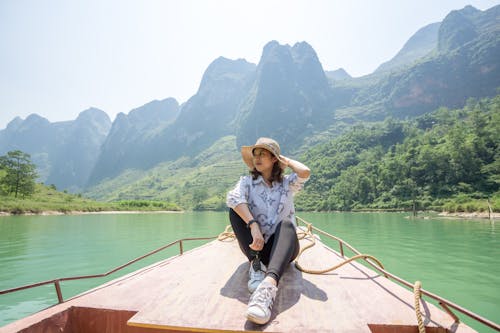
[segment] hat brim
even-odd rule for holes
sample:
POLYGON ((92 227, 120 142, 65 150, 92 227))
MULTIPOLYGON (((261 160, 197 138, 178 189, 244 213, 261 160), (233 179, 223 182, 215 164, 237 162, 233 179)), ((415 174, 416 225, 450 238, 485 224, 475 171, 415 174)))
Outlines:
POLYGON ((280 163, 280 168, 285 169, 284 163, 280 157, 280 156, 275 155, 272 151, 270 151, 266 145, 262 145, 256 144, 258 145, 247 146, 243 146, 241 147, 241 151, 242 159, 251 171, 255 168, 253 161, 253 150, 256 148, 261 148, 265 149, 275 156, 278 160, 280 163))

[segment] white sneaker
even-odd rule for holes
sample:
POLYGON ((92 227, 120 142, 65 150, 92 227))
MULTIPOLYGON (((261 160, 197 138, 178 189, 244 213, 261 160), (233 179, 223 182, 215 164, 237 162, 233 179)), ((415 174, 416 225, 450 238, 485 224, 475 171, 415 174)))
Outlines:
POLYGON ((267 269, 265 265, 258 260, 258 261, 255 260, 250 263, 249 274, 248 289, 250 293, 254 292, 265 277, 266 271, 267 269))
POLYGON ((272 306, 276 296, 277 291, 277 287, 270 282, 264 281, 258 287, 252 295, 248 304, 247 313, 246 312, 247 319, 257 324, 266 324, 270 319, 272 306))

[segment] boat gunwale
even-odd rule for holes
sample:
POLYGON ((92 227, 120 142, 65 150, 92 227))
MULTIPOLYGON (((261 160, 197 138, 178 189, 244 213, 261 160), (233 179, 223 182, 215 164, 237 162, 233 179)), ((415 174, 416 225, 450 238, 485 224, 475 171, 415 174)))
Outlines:
POLYGON ((149 252, 126 263, 116 267, 104 273, 91 275, 87 275, 68 277, 58 278, 25 285, 13 288, 8 289, 0 290, 0 295, 19 291, 33 288, 53 283, 56 289, 57 294, 58 298, 58 304, 66 302, 62 297, 62 293, 60 287, 60 281, 68 281, 85 279, 105 277, 131 265, 139 261, 159 252, 168 248, 178 243, 179 245, 179 255, 183 255, 184 251, 182 242, 185 241, 214 240, 218 236, 213 236, 211 237, 187 238, 178 239, 174 241, 154 250, 149 252))

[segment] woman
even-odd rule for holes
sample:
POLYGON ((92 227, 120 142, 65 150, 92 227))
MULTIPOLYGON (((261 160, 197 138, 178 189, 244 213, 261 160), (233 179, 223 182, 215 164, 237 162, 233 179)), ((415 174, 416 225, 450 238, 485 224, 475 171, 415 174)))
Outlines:
POLYGON ((272 305, 276 296, 278 283, 285 268, 297 255, 299 251, 299 244, 295 229, 296 225, 294 211, 293 195, 299 191, 310 176, 310 171, 308 167, 301 163, 281 155, 279 145, 275 140, 267 138, 259 138, 254 146, 243 146, 241 150, 242 158, 249 168, 251 175, 242 177, 233 190, 227 194, 227 204, 230 209, 230 221, 241 249, 250 261, 248 289, 252 292, 246 313, 248 320, 258 324, 266 324, 270 319, 272 305), (284 170, 289 166, 293 172, 289 175, 283 175, 284 170))

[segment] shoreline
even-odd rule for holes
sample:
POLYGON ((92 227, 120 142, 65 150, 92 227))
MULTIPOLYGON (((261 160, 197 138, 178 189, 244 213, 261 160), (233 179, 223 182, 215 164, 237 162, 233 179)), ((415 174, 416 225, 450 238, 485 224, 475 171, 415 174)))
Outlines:
MULTIPOLYGON (((56 211, 43 211, 39 213, 34 213, 30 212, 18 214, 2 211, 0 211, 0 217, 7 216, 48 216, 71 215, 96 215, 103 214, 101 215, 120 214, 167 214, 184 213, 184 210, 178 211, 170 211, 164 210, 152 211, 130 210, 132 211, 122 210, 111 210, 109 211, 70 211, 66 212, 56 211)), ((490 217, 487 212, 449 212, 419 211, 417 217, 421 214, 431 213, 436 214, 435 217, 426 216, 426 218, 447 218, 470 219, 489 219, 490 217)), ((394 211, 389 211, 377 210, 375 211, 351 211, 355 213, 363 212, 372 213, 377 213, 396 212, 394 211)), ((491 213, 491 220, 500 220, 500 212, 491 213)))
MULTIPOLYGON (((474 219, 489 219, 490 217, 489 213, 487 212, 457 212, 453 213, 449 212, 442 212, 437 215, 440 217, 460 218, 467 219, 467 218, 474 219)), ((494 220, 500 219, 500 213, 494 212, 492 213, 491 214, 491 219, 494 220)))
POLYGON ((64 212, 58 211, 43 211, 39 213, 33 213, 31 212, 19 214, 15 214, 8 212, 0 211, 0 217, 5 216, 48 216, 71 215, 97 215, 101 214, 105 215, 112 214, 163 214, 180 213, 184 213, 184 211, 140 211, 136 210, 134 211, 75 211, 64 212))

